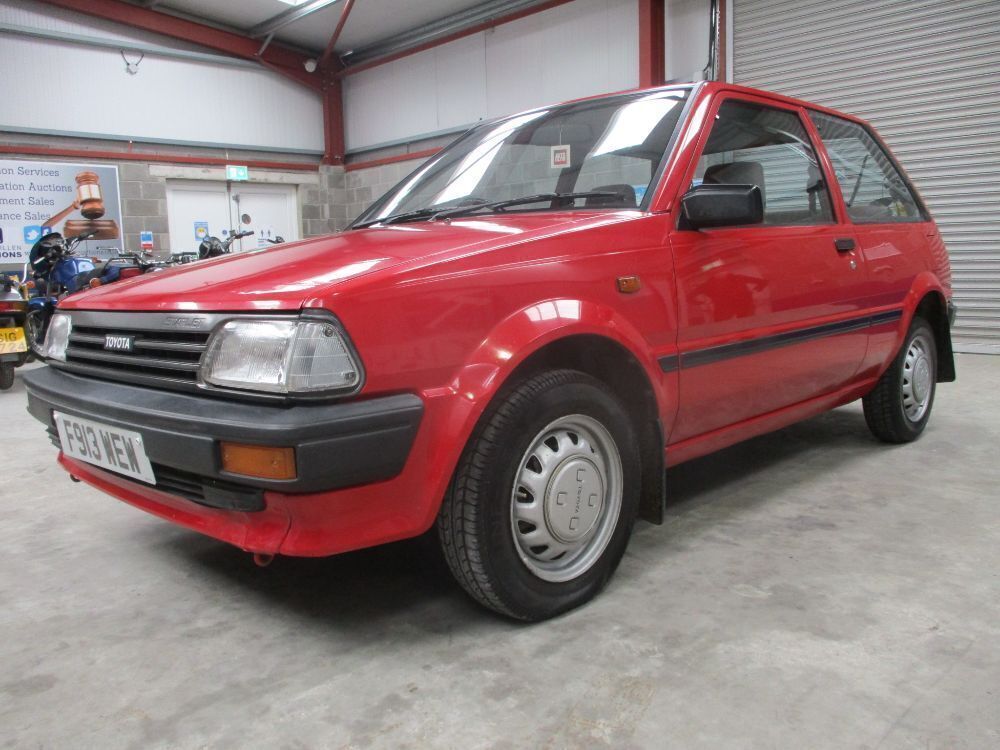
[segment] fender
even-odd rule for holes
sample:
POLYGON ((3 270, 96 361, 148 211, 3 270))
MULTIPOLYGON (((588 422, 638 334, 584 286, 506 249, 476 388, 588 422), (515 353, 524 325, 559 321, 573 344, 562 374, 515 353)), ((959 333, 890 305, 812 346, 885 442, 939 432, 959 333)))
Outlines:
MULTIPOLYGON (((937 293, 946 303, 949 298, 939 278, 933 272, 926 270, 916 275, 902 301, 902 316, 886 346, 884 344, 887 340, 883 334, 873 333, 869 345, 869 352, 863 368, 866 374, 873 376, 876 380, 889 368, 903 344, 919 305, 928 294, 937 293), (876 339, 882 335, 881 342, 876 339)), ((944 352, 947 357, 951 355, 950 330, 948 339, 942 342, 938 352, 944 352)), ((952 375, 948 379, 953 379, 954 365, 952 360, 944 364, 943 373, 952 375)))
MULTIPOLYGON (((951 297, 945 289, 937 275, 930 271, 923 271, 916 276, 909 291, 904 299, 904 320, 905 324, 900 330, 896 350, 901 346, 918 308, 922 300, 930 293, 937 293, 946 306, 951 297)), ((947 351, 951 351, 950 338, 950 326, 948 333, 949 337, 947 351)))
POLYGON ((539 302, 513 313, 498 324, 462 365, 448 386, 423 392, 423 397, 432 400, 443 398, 448 402, 438 428, 455 439, 435 442, 428 465, 437 468, 437 476, 429 477, 430 496, 439 498, 433 509, 434 514, 476 424, 497 393, 522 363, 548 344, 566 337, 582 334, 596 335, 613 341, 629 351, 641 365, 654 394, 665 435, 673 420, 677 404, 677 373, 662 373, 656 358, 635 326, 616 311, 593 301, 567 298, 557 298, 539 302))

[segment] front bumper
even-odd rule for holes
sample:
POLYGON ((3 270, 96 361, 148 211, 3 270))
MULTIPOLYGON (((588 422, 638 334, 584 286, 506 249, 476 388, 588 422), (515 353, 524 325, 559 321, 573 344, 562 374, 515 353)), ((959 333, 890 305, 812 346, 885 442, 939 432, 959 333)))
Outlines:
POLYGON ((140 433, 157 478, 157 490, 213 508, 249 512, 265 509, 265 491, 286 494, 323 492, 391 479, 403 470, 423 414, 423 401, 412 393, 346 403, 278 405, 250 404, 95 380, 47 367, 25 374, 29 411, 56 436, 52 415, 54 410, 140 433), (298 476, 292 480, 270 480, 227 473, 221 467, 219 441, 295 448, 298 476))

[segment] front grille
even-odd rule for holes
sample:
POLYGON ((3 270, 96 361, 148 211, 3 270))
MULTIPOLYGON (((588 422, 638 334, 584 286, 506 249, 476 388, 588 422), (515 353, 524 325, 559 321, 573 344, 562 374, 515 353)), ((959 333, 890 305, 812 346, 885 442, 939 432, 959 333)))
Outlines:
POLYGON ((73 325, 66 354, 66 364, 69 369, 76 369, 97 376, 103 375, 112 376, 135 375, 128 380, 154 379, 173 382, 179 385, 195 385, 201 356, 206 349, 209 335, 209 331, 142 330, 73 325), (134 336, 133 352, 107 351, 104 346, 107 335, 134 336))
POLYGON ((73 318, 65 362, 49 360, 49 364, 83 376, 125 382, 138 385, 176 390, 198 391, 198 372, 201 358, 206 349, 212 330, 223 321, 246 316, 241 314, 209 313, 107 312, 74 310, 67 313, 73 318), (129 352, 105 349, 106 336, 110 336, 133 338, 133 349, 129 352))

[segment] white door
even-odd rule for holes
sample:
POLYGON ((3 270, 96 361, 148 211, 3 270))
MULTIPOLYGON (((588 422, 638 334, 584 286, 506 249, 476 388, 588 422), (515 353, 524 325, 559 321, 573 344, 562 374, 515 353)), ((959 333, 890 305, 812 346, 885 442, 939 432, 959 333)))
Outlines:
POLYGON ((239 241, 240 250, 244 251, 260 247, 270 247, 272 243, 268 241, 280 237, 289 242, 299 239, 297 200, 295 186, 277 185, 233 183, 230 188, 234 218, 240 222, 238 226, 234 223, 234 227, 241 231, 252 230, 256 233, 239 241), (243 220, 249 216, 249 224, 243 220))
POLYGON ((255 234, 235 242, 230 252, 239 252, 272 245, 266 240, 281 237, 286 241, 299 240, 297 198, 295 186, 240 183, 178 180, 168 182, 167 191, 168 226, 170 234, 170 248, 173 253, 196 252, 204 236, 214 236, 224 241, 231 231, 253 230, 255 234))
POLYGON ((225 183, 193 181, 169 181, 167 187, 167 207, 171 253, 196 252, 205 235, 223 238, 223 230, 227 231, 231 225, 229 202, 225 183))

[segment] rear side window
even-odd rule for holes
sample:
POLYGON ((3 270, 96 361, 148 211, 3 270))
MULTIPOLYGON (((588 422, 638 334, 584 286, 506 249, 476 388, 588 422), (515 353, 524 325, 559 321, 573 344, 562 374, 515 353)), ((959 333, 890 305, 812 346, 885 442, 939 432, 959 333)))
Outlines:
POLYGON ((844 119, 812 111, 811 117, 829 154, 851 220, 857 223, 919 222, 925 219, 921 209, 911 190, 884 150, 861 125, 844 119))
POLYGON ((720 107, 702 155, 697 166, 693 184, 756 184, 761 190, 764 201, 764 223, 771 225, 804 225, 832 223, 833 218, 829 196, 816 155, 801 121, 796 113, 735 100, 727 100, 720 107))

